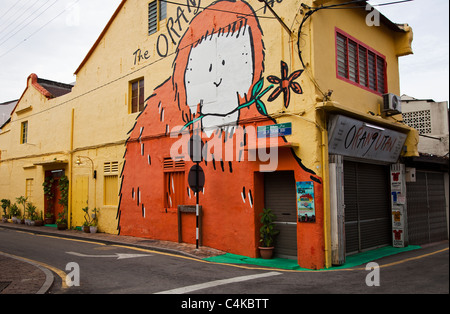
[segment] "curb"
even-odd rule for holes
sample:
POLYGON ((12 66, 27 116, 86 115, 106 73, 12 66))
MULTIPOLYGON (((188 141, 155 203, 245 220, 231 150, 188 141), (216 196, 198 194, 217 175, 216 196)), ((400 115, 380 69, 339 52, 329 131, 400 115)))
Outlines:
POLYGON ((45 294, 49 291, 52 286, 54 282, 54 277, 52 272, 46 268, 32 261, 16 256, 5 253, 0 252, 0 256, 1 255, 5 257, 14 259, 23 262, 27 263, 39 269, 44 273, 46 278, 44 282, 41 287, 35 294, 45 294))

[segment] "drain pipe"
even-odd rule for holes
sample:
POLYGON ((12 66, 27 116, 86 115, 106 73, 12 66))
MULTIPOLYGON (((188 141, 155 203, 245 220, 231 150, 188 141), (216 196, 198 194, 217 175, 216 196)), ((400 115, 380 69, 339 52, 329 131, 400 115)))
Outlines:
POLYGON ((321 133, 321 162, 322 172, 323 204, 324 220, 323 224, 324 232, 324 244, 325 264, 325 268, 329 268, 332 266, 331 249, 331 233, 330 210, 329 176, 328 157, 328 130, 316 122, 303 117, 301 116, 306 113, 303 111, 296 114, 283 112, 270 116, 276 118, 285 115, 293 116, 301 119, 305 121, 314 124, 318 128, 321 133))
POLYGON ((74 135, 74 108, 72 108, 71 113, 71 121, 70 136, 70 140, 69 161, 69 186, 68 207, 68 227, 71 228, 72 224, 72 206, 73 184, 73 157, 74 135))

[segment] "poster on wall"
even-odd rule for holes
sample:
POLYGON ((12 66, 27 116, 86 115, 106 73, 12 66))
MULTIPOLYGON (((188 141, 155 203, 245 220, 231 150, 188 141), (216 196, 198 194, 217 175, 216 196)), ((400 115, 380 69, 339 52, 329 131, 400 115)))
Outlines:
POLYGON ((303 182, 296 182, 297 207, 298 211, 298 222, 315 222, 315 213, 314 190, 314 185, 312 181, 305 181, 303 182))

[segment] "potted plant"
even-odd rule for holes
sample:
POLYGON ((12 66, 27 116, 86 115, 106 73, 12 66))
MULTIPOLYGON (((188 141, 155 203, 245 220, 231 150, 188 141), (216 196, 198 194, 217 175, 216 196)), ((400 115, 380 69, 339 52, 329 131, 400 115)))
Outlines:
POLYGON ((59 230, 66 230, 67 228, 67 212, 65 209, 64 211, 58 214, 58 219, 56 221, 58 231, 59 230))
POLYGON ((34 225, 34 220, 36 213, 36 206, 35 206, 30 202, 26 204, 26 209, 27 217, 25 220, 25 224, 30 225, 34 225))
POLYGON ((96 233, 98 230, 98 219, 99 209, 95 208, 93 209, 92 220, 90 226, 90 232, 92 233, 96 233))
POLYGON ((263 209, 263 212, 261 214, 261 223, 262 225, 260 229, 260 241, 261 245, 259 248, 262 259, 271 259, 273 255, 274 245, 275 236, 280 232, 275 229, 274 221, 277 217, 273 214, 271 209, 263 209))
POLYGON ((3 210, 2 220, 3 222, 7 222, 9 218, 9 214, 8 213, 11 205, 10 200, 6 199, 2 199, 1 202, 1 206, 3 210))
POLYGON ((17 204, 14 203, 10 208, 10 214, 12 218, 12 222, 17 224, 18 222, 18 217, 20 217, 20 210, 17 205, 17 204))
POLYGON ((48 224, 53 224, 54 222, 54 217, 53 213, 49 212, 46 212, 45 215, 44 223, 47 225, 48 224))
POLYGON ((26 205, 28 198, 23 196, 19 196, 21 197, 16 198, 17 203, 21 204, 22 205, 24 210, 23 211, 23 216, 20 223, 24 224, 25 223, 26 211, 26 205))
POLYGON ((38 226, 43 226, 44 224, 43 217, 43 213, 44 212, 40 211, 40 214, 36 214, 34 218, 34 222, 35 224, 33 225, 38 226))
POLYGON ((42 210, 39 215, 38 212, 36 210, 36 206, 34 206, 31 202, 27 204, 27 211, 29 212, 29 216, 31 220, 31 221, 30 225, 37 226, 41 226, 43 225, 42 210))
POLYGON ((93 210, 92 218, 90 226, 90 232, 92 233, 96 233, 98 230, 98 217, 99 209, 95 208, 93 210))
POLYGON ((83 232, 88 233, 90 233, 90 226, 92 221, 89 215, 89 208, 87 207, 81 209, 84 213, 84 217, 85 221, 83 224, 83 232))

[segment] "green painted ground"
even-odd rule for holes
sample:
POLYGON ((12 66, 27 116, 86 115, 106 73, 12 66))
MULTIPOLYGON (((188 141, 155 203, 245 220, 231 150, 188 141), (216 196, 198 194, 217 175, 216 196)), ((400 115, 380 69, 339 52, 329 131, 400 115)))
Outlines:
MULTIPOLYGON (((298 265, 296 260, 277 258, 267 260, 260 258, 253 258, 237 255, 227 253, 227 254, 219 256, 207 258, 204 260, 218 263, 239 264, 246 264, 290 270, 313 271, 313 270, 302 268, 298 265)), ((342 269, 362 265, 381 258, 392 255, 422 248, 419 246, 412 246, 412 245, 405 248, 396 248, 389 246, 361 253, 346 257, 346 262, 344 265, 327 269, 328 270, 342 269)))

